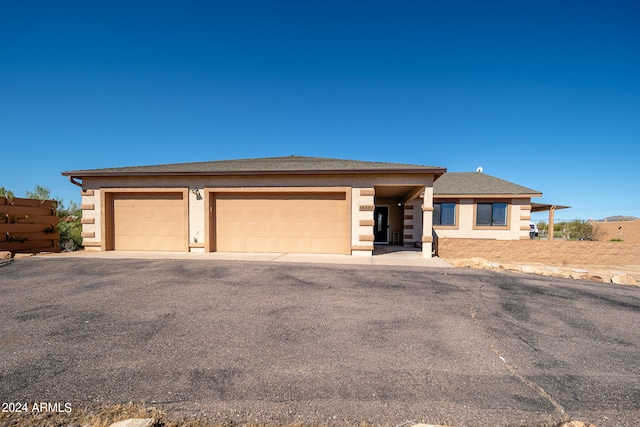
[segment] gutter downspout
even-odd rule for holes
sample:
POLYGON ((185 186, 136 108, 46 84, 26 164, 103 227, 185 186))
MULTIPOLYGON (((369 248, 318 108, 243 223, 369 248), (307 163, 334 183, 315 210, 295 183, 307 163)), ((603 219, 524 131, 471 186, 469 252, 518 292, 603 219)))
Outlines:
POLYGON ((83 187, 82 183, 77 181, 75 181, 73 176, 69 176, 69 181, 73 184, 81 188, 83 187))

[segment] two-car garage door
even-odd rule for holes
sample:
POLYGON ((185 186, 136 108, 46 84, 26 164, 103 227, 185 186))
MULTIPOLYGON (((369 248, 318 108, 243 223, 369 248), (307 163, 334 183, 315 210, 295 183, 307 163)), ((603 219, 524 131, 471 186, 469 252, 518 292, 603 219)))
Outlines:
POLYGON ((211 193, 211 214, 213 250, 221 252, 278 252, 301 253, 349 253, 348 243, 349 227, 346 194, 342 192, 293 193, 222 193, 211 193))

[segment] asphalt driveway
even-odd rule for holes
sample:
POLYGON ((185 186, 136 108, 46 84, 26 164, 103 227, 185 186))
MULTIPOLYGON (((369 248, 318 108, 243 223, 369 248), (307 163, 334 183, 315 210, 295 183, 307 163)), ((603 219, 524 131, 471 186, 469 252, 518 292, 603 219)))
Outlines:
POLYGON ((74 406, 135 401, 155 405, 179 416, 201 415, 224 421, 300 422, 344 425, 365 420, 376 424, 397 425, 410 420, 464 426, 544 425, 571 418, 607 426, 635 426, 640 424, 640 288, 491 271, 410 267, 322 265, 228 261, 33 258, 20 259, 0 268, 0 397, 3 402, 71 402, 74 406))

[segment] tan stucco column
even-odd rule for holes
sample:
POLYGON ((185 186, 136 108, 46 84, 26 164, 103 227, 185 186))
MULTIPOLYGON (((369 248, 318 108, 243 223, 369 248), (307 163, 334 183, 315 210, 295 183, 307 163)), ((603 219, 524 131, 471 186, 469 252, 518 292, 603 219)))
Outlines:
POLYGON ((422 209, 422 257, 431 259, 433 250, 432 223, 433 225, 433 187, 429 186, 425 188, 422 209))
POLYGON ((554 239, 554 214, 556 206, 554 205, 550 207, 549 212, 548 233, 548 240, 550 241, 554 239))

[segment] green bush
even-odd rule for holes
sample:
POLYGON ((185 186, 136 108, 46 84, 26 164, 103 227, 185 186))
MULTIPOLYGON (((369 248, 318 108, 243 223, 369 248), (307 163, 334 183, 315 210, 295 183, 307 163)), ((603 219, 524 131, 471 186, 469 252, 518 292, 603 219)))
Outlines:
MULTIPOLYGON (((564 221, 556 222, 553 228, 554 232, 553 233, 554 239, 579 240, 593 240, 593 231, 592 222, 577 219, 572 221, 564 221)), ((548 224, 541 220, 537 225, 541 235, 547 235, 548 224)))
POLYGON ((57 214, 60 220, 58 224, 58 230, 60 233, 60 246, 63 251, 73 251, 79 249, 82 245, 82 226, 81 221, 82 215, 82 211, 76 202, 70 202, 67 207, 61 204, 58 206, 57 214))

